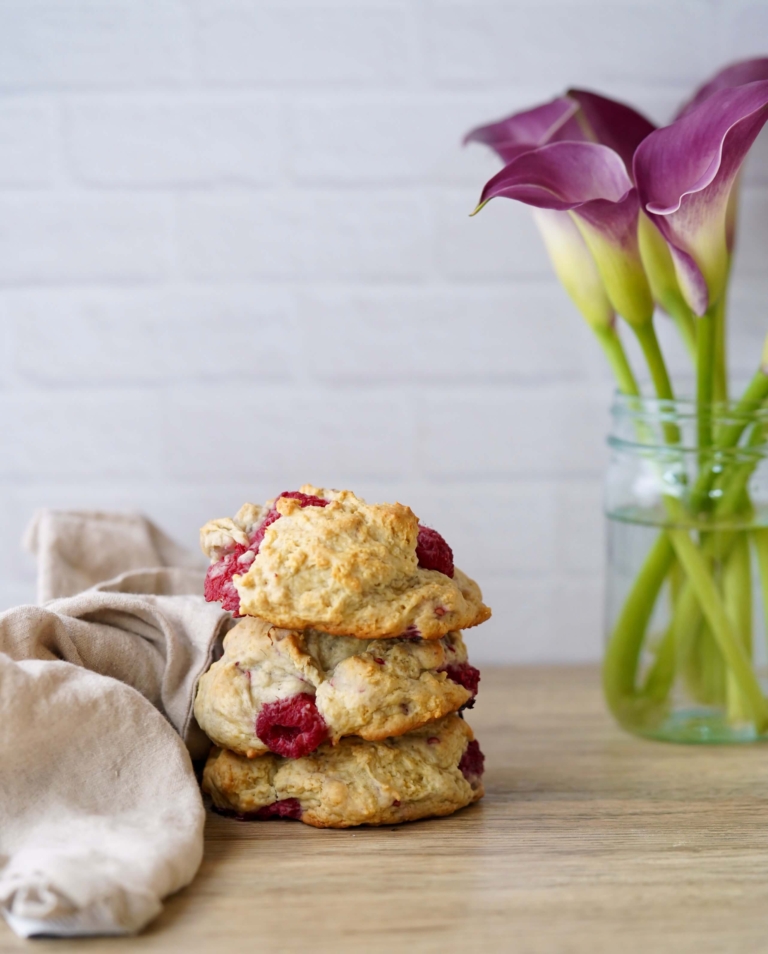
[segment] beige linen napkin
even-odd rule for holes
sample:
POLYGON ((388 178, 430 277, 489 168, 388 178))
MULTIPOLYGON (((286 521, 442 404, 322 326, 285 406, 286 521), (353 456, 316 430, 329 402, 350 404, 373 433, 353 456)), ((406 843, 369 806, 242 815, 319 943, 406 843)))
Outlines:
POLYGON ((26 539, 38 558, 40 595, 50 600, 43 606, 23 606, 0 614, 0 910, 18 935, 122 934, 138 931, 161 910, 161 898, 191 882, 201 861, 204 812, 190 757, 204 757, 208 744, 191 715, 195 687, 229 623, 229 615, 200 597, 204 572, 199 560, 176 545, 144 517, 112 514, 44 512, 36 517, 26 539))

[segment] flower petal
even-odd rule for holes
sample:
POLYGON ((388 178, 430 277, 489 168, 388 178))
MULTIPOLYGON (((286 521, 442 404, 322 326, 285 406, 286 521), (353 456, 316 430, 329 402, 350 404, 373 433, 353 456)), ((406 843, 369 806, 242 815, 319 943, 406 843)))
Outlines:
POLYGON ((637 147, 656 127, 642 115, 630 107, 622 103, 585 90, 570 89, 567 95, 578 103, 580 108, 577 118, 589 131, 588 138, 613 149, 622 159, 631 175, 633 155, 637 147))
POLYGON ((682 106, 678 111, 675 118, 680 118, 690 112, 712 95, 720 90, 739 86, 760 80, 768 80, 768 57, 761 57, 737 62, 722 69, 710 80, 697 89, 693 97, 682 106))
POLYGON ((637 241, 638 198, 620 156, 608 147, 592 143, 565 142, 550 144, 520 155, 487 183, 481 195, 481 206, 494 197, 512 198, 541 209, 572 212, 576 224, 593 256, 609 298, 614 308, 633 324, 641 324, 651 317, 653 307, 649 288, 642 269, 637 241))
MULTIPOLYGON (((525 150, 548 143, 564 124, 573 125, 568 123, 578 109, 578 103, 563 96, 531 109, 517 113, 497 122, 475 128, 464 137, 463 143, 476 142, 484 143, 494 149, 506 163, 519 154, 524 146, 525 150)), ((576 138, 585 138, 580 133, 578 127, 574 126, 573 130, 576 138)))
POLYGON ((481 205, 494 197, 502 196, 515 199, 536 207, 560 210, 569 210, 590 200, 603 199, 613 202, 621 200, 633 186, 623 162, 615 152, 607 147, 592 143, 563 142, 550 144, 519 155, 486 183, 481 195, 481 205))
POLYGON ((748 151, 768 117, 768 81, 759 81, 741 86, 719 90, 671 125, 655 131, 640 144, 635 154, 634 172, 642 205, 669 243, 681 289, 692 309, 700 315, 723 294, 727 272, 728 253, 726 232, 729 196, 740 167, 748 151))

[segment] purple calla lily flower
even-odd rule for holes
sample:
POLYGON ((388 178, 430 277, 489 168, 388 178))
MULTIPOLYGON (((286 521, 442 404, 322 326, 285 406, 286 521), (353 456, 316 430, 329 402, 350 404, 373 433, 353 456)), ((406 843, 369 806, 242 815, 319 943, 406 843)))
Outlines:
MULTIPOLYGON (((464 142, 481 142, 491 147, 506 164, 526 153, 553 142, 601 143, 615 149, 625 166, 624 177, 631 168, 632 155, 638 143, 654 129, 651 123, 628 106, 587 91, 574 89, 565 96, 508 117, 498 122, 476 128, 465 136, 464 142)), ((590 249, 567 211, 556 211, 553 205, 531 202, 540 209, 535 218, 558 276, 579 309, 593 327, 606 327, 613 321, 613 313, 590 249)), ((526 201, 519 193, 516 197, 526 201)))
MULTIPOLYGON (((760 80, 768 80, 768 57, 761 57, 737 62, 722 69, 710 80, 699 88, 691 99, 679 109, 675 117, 677 119, 686 115, 715 93, 723 89, 733 88, 760 80)), ((731 254, 734 248, 738 207, 738 178, 732 189, 726 213, 726 242, 728 250, 731 254)))
POLYGON ((580 107, 576 101, 565 97, 561 97, 528 110, 514 114, 500 121, 472 129, 464 138, 463 143, 476 142, 482 143, 492 148, 506 164, 523 152, 556 140, 564 130, 566 138, 582 139, 581 127, 571 120, 580 107))
POLYGON ((634 173, 642 207, 667 240, 682 293, 694 313, 702 316, 723 294, 728 272, 728 247, 727 226, 729 199, 736 177, 749 149, 768 118, 768 79, 715 92, 672 124, 652 133, 639 145, 634 158, 634 173))
POLYGON ((593 256, 609 298, 615 309, 635 326, 645 325, 652 316, 653 304, 638 251, 637 226, 639 207, 637 192, 619 155, 607 146, 584 142, 557 142, 519 155, 487 183, 482 192, 479 208, 495 197, 512 198, 538 208, 570 213, 593 256))
POLYGON ((656 128, 642 115, 624 104, 585 90, 570 89, 565 97, 558 98, 529 110, 514 114, 500 121, 474 129, 464 137, 464 143, 480 142, 493 148, 504 162, 510 162, 525 151, 555 142, 592 142, 608 146, 619 154, 631 175, 632 158, 637 145, 656 128))
MULTIPOLYGON (((569 89, 567 96, 579 103, 579 112, 576 116, 577 121, 588 131, 587 139, 612 148, 623 160, 630 176, 632 175, 632 160, 637 147, 656 127, 640 113, 625 104, 588 91, 577 89, 569 89)), ((558 136, 560 142, 564 137, 558 136)))
POLYGON ((768 57, 762 57, 737 62, 722 69, 710 80, 697 89, 692 98, 685 103, 677 112, 675 118, 678 119, 686 115, 715 93, 721 90, 737 87, 760 80, 768 80, 768 57))

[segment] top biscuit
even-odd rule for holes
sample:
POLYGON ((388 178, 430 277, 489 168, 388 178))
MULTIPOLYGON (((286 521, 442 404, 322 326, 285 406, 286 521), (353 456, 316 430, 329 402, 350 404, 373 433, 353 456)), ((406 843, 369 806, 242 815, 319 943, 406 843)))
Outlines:
POLYGON ((206 583, 206 598, 221 599, 224 606, 243 615, 258 616, 277 626, 300 630, 312 628, 334 635, 352 636, 364 639, 410 636, 437 639, 449 632, 478 625, 491 616, 477 584, 452 565, 449 547, 430 530, 429 553, 420 545, 418 517, 402 504, 369 504, 349 491, 324 490, 306 484, 299 492, 267 502, 262 508, 247 503, 235 517, 211 521, 201 529, 201 546, 212 562, 206 583), (418 543, 423 563, 440 565, 441 570, 419 566, 418 543))

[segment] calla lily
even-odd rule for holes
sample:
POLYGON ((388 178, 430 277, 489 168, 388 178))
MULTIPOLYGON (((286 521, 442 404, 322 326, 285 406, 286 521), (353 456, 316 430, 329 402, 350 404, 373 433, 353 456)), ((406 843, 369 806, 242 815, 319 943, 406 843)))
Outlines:
POLYGON ((658 228, 669 245, 681 290, 690 308, 699 316, 719 301, 724 292, 728 269, 727 219, 730 194, 741 165, 748 151, 768 117, 768 81, 764 80, 715 92, 671 125, 653 132, 639 145, 634 158, 634 173, 642 207, 658 228))
POLYGON ((692 98, 685 103, 678 111, 674 118, 678 119, 686 115, 715 93, 721 90, 737 87, 760 80, 768 80, 768 57, 762 57, 737 62, 722 69, 710 80, 697 89, 692 98))
POLYGON ((663 310, 673 318, 691 357, 695 360, 696 350, 696 328, 690 309, 680 289, 672 256, 666 241, 655 224, 641 211, 638 220, 638 241, 641 258, 653 297, 663 310))
MULTIPOLYGON (((632 176, 632 160, 637 147, 656 127, 640 113, 625 104, 588 91, 577 89, 569 89, 567 96, 579 103, 579 111, 574 118, 585 132, 585 139, 607 146, 615 151, 625 163, 628 173, 632 176)), ((564 136, 559 136, 559 141, 563 141, 564 136)))
POLYGON ((513 198, 537 208, 570 213, 593 257, 612 305, 633 325, 640 326, 650 321, 653 310, 651 295, 643 270, 637 243, 638 198, 623 161, 612 149, 598 144, 579 142, 560 142, 541 147, 518 156, 487 183, 482 192, 479 208, 495 197, 513 198))
POLYGON ((504 162, 509 162, 525 151, 555 142, 593 142, 608 146, 618 153, 631 173, 633 155, 637 145, 656 128, 638 112, 624 104, 585 90, 571 89, 566 95, 529 110, 514 114, 500 121, 474 129, 464 137, 464 143, 480 142, 493 148, 504 162))
MULTIPOLYGON (((710 80, 699 88, 691 99, 682 106, 676 115, 676 119, 686 115, 719 90, 737 87, 760 80, 768 80, 768 57, 761 57, 735 63, 721 70, 710 80)), ((738 179, 732 188, 726 213, 726 244, 730 254, 734 249, 738 206, 738 179)))
POLYGON ((487 145, 493 149, 505 163, 517 157, 521 153, 556 140, 561 134, 570 139, 583 139, 579 124, 572 121, 579 108, 578 103, 573 99, 561 97, 528 110, 514 114, 500 121, 473 129, 464 138, 463 143, 477 142, 487 145))
MULTIPOLYGON (((554 142, 600 143, 614 149, 624 162, 625 172, 631 169, 631 159, 637 144, 654 129, 653 125, 636 111, 623 104, 584 90, 572 89, 568 94, 532 109, 512 115, 498 122, 476 128, 465 137, 464 142, 479 142, 490 146, 506 164, 531 151, 554 142)), ((556 273, 571 298, 600 338, 624 390, 637 389, 614 331, 614 312, 591 249, 569 212, 539 205, 534 215, 556 273)), ((595 236, 593 244, 599 244, 599 237, 595 236)))

